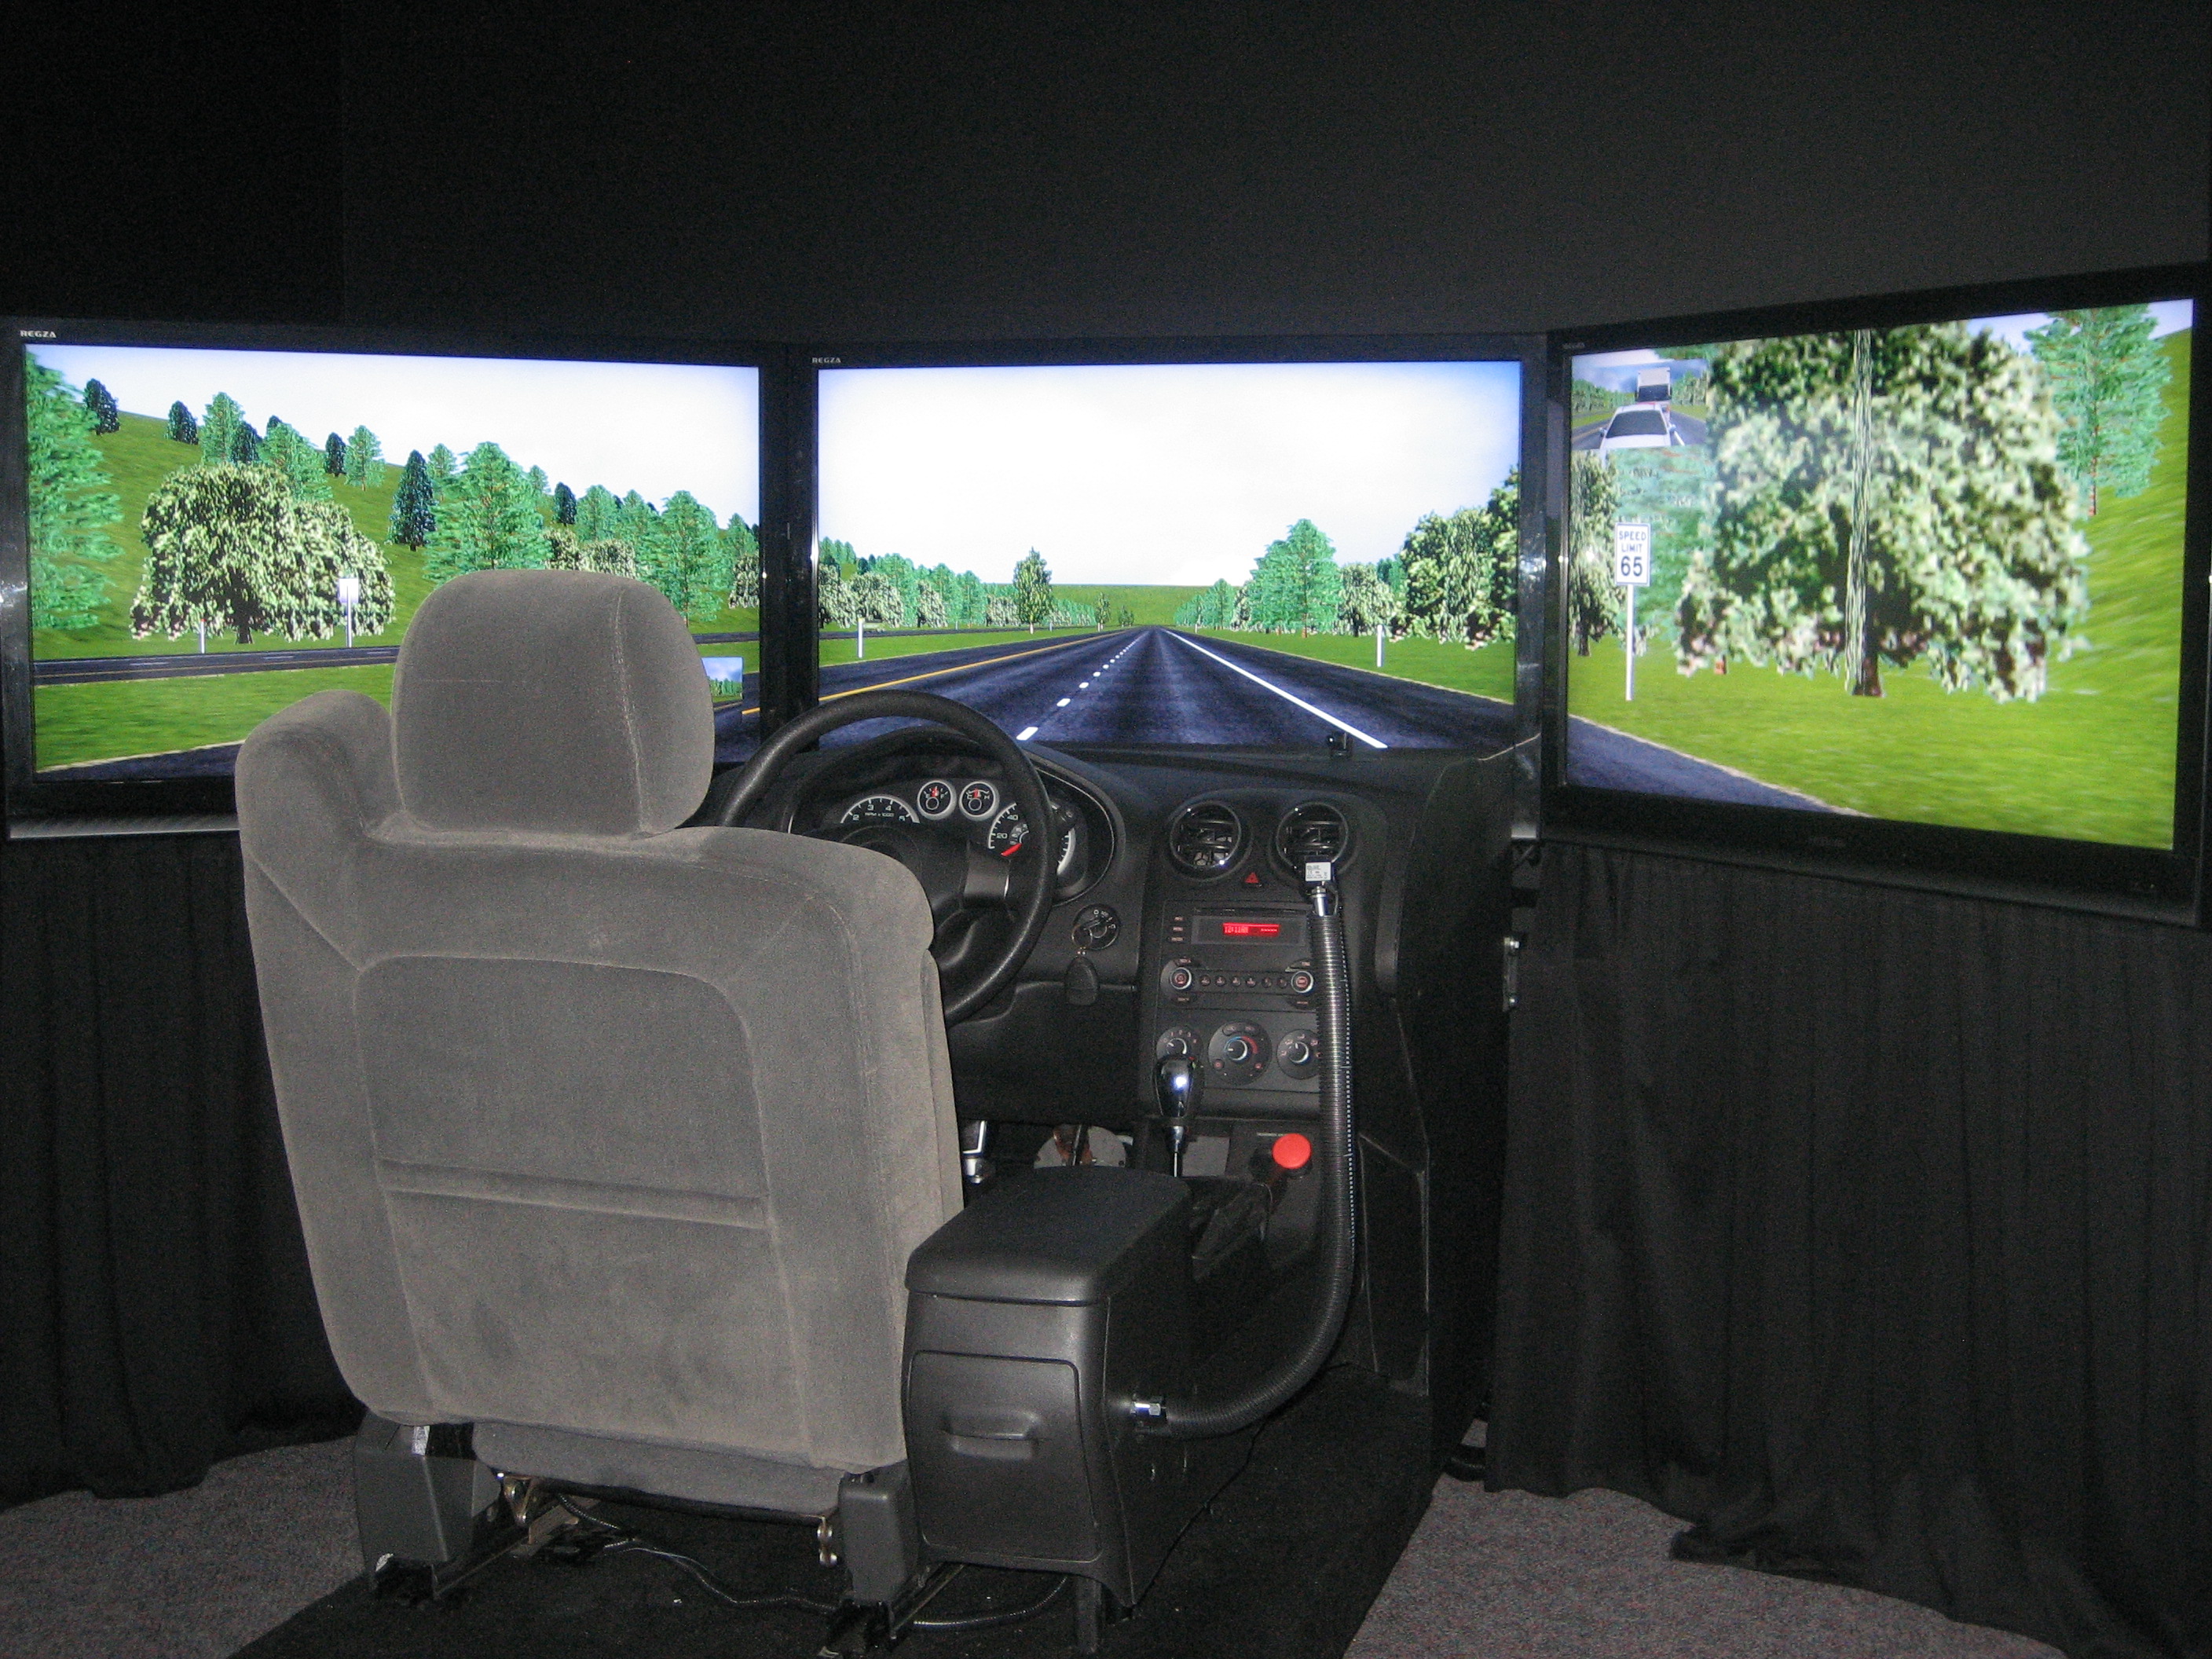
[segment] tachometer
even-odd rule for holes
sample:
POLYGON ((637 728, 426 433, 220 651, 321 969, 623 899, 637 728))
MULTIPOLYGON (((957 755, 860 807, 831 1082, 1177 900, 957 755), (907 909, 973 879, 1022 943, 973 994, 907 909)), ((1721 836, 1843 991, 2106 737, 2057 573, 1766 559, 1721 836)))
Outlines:
MULTIPOLYGON (((1008 857, 1018 852, 1028 837, 1028 828, 1018 805, 1009 804, 992 823, 986 840, 988 849, 1008 857)), ((1056 872, 1065 874, 1072 860, 1076 816, 1069 809, 1054 804, 1051 811, 1057 834, 1056 872)))
POLYGON ((914 809, 900 799, 886 794, 874 794, 855 801, 845 810, 840 819, 841 825, 852 825, 867 823, 915 823, 919 822, 914 809))

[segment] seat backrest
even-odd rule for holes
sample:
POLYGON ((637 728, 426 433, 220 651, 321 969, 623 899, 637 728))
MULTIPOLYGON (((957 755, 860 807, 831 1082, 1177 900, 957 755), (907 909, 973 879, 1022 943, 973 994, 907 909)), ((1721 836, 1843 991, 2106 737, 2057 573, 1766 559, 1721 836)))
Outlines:
POLYGON ((279 1108, 324 1320, 346 1381, 373 1411, 404 1422, 489 1419, 860 1470, 902 1456, 897 1389, 907 1255, 959 1206, 957 1139, 927 902, 904 868, 868 850, 757 830, 676 828, 703 797, 714 742, 709 689, 682 618, 645 584, 587 573, 498 572, 455 578, 425 600, 402 646, 390 714, 366 696, 325 691, 264 722, 240 751, 237 785, 252 935, 279 1108))

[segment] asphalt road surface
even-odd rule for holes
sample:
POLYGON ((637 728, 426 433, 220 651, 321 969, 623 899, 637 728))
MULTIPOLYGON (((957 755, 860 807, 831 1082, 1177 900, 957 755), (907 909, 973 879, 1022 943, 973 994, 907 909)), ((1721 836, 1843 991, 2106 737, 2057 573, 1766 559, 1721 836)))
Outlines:
POLYGON ((1840 811, 1812 796, 1762 781, 1737 771, 1695 758, 1679 750, 1579 719, 1571 719, 1568 736, 1567 781, 1575 786, 1684 796, 1698 799, 1824 811, 1840 811))

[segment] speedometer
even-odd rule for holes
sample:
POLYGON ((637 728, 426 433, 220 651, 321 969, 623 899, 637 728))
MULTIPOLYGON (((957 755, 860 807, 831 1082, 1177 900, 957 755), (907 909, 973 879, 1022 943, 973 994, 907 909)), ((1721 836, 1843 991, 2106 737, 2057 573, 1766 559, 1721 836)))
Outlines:
POLYGON ((919 821, 913 808, 898 798, 886 794, 873 794, 855 801, 845 810, 839 821, 842 826, 871 823, 915 823, 919 821))
MULTIPOLYGON (((1028 837, 1028 828, 1018 805, 1009 804, 991 823, 986 842, 989 850, 1008 857, 1018 851, 1028 837)), ((1052 807, 1052 817, 1058 833, 1055 869, 1062 872, 1066 871, 1072 857, 1075 816, 1066 808, 1056 805, 1052 807)))

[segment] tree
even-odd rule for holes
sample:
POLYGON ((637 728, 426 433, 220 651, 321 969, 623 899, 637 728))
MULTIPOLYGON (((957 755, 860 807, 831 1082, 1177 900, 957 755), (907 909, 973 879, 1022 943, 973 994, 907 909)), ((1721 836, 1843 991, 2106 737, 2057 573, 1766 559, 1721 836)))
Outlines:
POLYGON ((1102 593, 1093 605, 1093 615, 1096 627, 1102 630, 1113 626, 1115 611, 1114 598, 1111 593, 1102 593))
POLYGON ((821 627, 842 632, 855 628, 862 613, 855 581, 846 577, 843 567, 833 559, 817 562, 817 600, 821 627))
POLYGON ((553 569, 589 571, 638 578, 639 573, 635 556, 628 544, 614 538, 583 542, 569 527, 556 525, 546 530, 546 568, 553 569))
POLYGON ((564 482, 557 484, 553 493, 556 522, 564 526, 574 526, 576 522, 578 508, 577 499, 571 489, 564 482))
POLYGON ((1566 580, 1569 628, 1578 655, 1588 655, 1591 640, 1619 630, 1620 591, 1613 581, 1613 550, 1618 513, 1617 481, 1605 457, 1593 453, 1576 453, 1571 457, 1570 478, 1571 538, 1566 580))
POLYGON ((115 399, 101 381, 90 378, 85 384, 82 395, 83 405, 93 419, 93 431, 102 436, 119 430, 119 410, 115 399))
POLYGON ((616 536, 620 527, 620 501, 605 487, 595 484, 590 487, 579 503, 574 525, 579 538, 586 541, 609 538, 616 536))
POLYGON ((241 421, 238 426, 233 448, 233 458, 235 464, 245 466, 252 466, 258 464, 263 444, 261 437, 251 422, 241 421))
POLYGON ((2163 392, 2171 373, 2169 360, 2151 337, 2154 322, 2147 307, 2141 304, 2053 313, 2050 322, 2027 337, 2048 379, 2052 403, 2062 422, 2057 447, 2059 462, 2085 491, 2087 514, 2095 516, 2100 486, 2123 499, 2147 489, 2159 451, 2159 431, 2166 413, 2163 392))
POLYGON ((1049 620, 1054 606, 1050 573, 1041 554, 1033 547, 1016 566, 1013 577, 1015 618, 1018 623, 1032 627, 1049 620))
POLYGON ((1379 627, 1386 627, 1400 617, 1402 607, 1398 594, 1382 579, 1374 565, 1355 563, 1342 567, 1339 618, 1347 632, 1366 635, 1379 627))
POLYGON ((389 574, 375 546, 355 527, 349 515, 332 502, 296 499, 288 479, 273 467, 233 465, 191 469, 170 474, 149 495, 141 532, 149 550, 131 612, 133 635, 143 638, 160 632, 173 639, 194 629, 230 628, 240 644, 250 644, 256 631, 280 633, 291 639, 329 637, 345 624, 337 584, 349 575, 362 585, 353 618, 356 632, 377 633, 390 622, 393 596, 389 574))
POLYGON ((853 592, 856 614, 873 627, 895 628, 902 625, 905 617, 904 599, 897 584, 889 574, 872 569, 847 584, 853 592))
POLYGON ((343 439, 333 431, 327 436, 324 448, 324 464, 326 475, 331 477, 344 477, 346 470, 346 446, 343 439))
POLYGON ((550 479, 542 467, 534 465, 528 470, 527 477, 534 490, 542 497, 549 495, 550 492, 550 479))
POLYGON ((459 463, 453 452, 442 443, 434 446, 427 459, 427 467, 434 487, 441 489, 459 476, 459 463))
POLYGON ((1271 544, 1255 565, 1249 585, 1252 625, 1261 631, 1310 633, 1334 631, 1342 585, 1332 543, 1309 519, 1292 525, 1284 538, 1271 544))
POLYGON ((382 450, 378 437, 364 425, 356 427, 348 440, 345 447, 345 475, 349 482, 357 488, 375 487, 382 483, 385 470, 382 450))
POLYGON ((167 434, 172 441, 196 447, 199 441, 199 423, 186 406, 179 400, 172 403, 167 417, 167 434))
POLYGON ((81 396, 58 373, 26 354, 27 471, 31 617, 33 629, 76 629, 94 626, 108 582, 100 571, 87 567, 112 559, 118 550, 103 529, 122 516, 105 461, 93 441, 95 419, 81 396))
POLYGON ((671 497, 659 514, 654 557, 647 576, 682 614, 694 618, 713 614, 722 607, 732 586, 726 545, 714 514, 686 491, 679 491, 671 497))
MULTIPOLYGON (((419 450, 410 452, 395 491, 389 521, 388 536, 392 544, 419 550, 430 540, 436 526, 436 493, 425 458, 419 450)), ((343 459, 343 446, 338 452, 343 459)))
POLYGON ((260 453, 260 464, 272 468, 283 476, 295 497, 301 500, 328 500, 331 488, 325 465, 325 453, 289 425, 272 419, 260 453))
POLYGON ((734 609, 757 609, 761 603, 761 557, 757 535, 735 513, 723 533, 727 547, 728 567, 731 574, 727 604, 734 609))
POLYGON ((120 409, 113 395, 99 380, 94 379, 87 380, 84 391, 84 401, 94 419, 94 429, 96 435, 105 435, 118 431, 120 425, 120 409))
POLYGON ((914 626, 927 629, 941 629, 949 626, 949 609, 943 592, 935 584, 925 581, 917 589, 914 626))
POLYGON ((985 624, 988 598, 985 585, 973 570, 962 573, 958 578, 958 603, 953 609, 957 624, 969 627, 977 627, 985 624))
POLYGON ((989 597, 985 605, 984 626, 992 629, 1004 629, 1021 626, 1020 615, 1017 601, 1010 593, 989 597))
POLYGON ((1717 495, 1712 548, 1692 561, 1677 609, 1680 663, 1684 672, 1734 655, 1806 674, 1821 667, 1843 674, 1853 696, 1882 696, 1879 665, 1926 659, 1934 678, 1950 691, 1978 684, 1999 701, 2040 696, 2051 658, 2070 650, 2070 629, 2087 609, 2085 554, 2070 489, 2055 459, 2059 425, 2031 361, 1998 337, 1950 324, 1749 341, 1715 349, 1711 364, 1717 495))
POLYGON ((1403 611, 1412 629, 1442 641, 1456 641, 1474 649, 1512 635, 1518 573, 1518 470, 1498 484, 1481 508, 1462 508, 1448 516, 1425 514, 1407 538, 1401 553, 1405 580, 1403 611))
POLYGON ((200 424, 201 465, 234 465, 240 428, 245 422, 241 408, 228 393, 218 392, 210 404, 200 424))
POLYGON ((425 572, 434 583, 475 570, 534 568, 543 564, 545 554, 544 525, 538 510, 536 495, 521 471, 495 443, 485 442, 473 448, 456 477, 437 493, 435 528, 426 549, 425 572))

